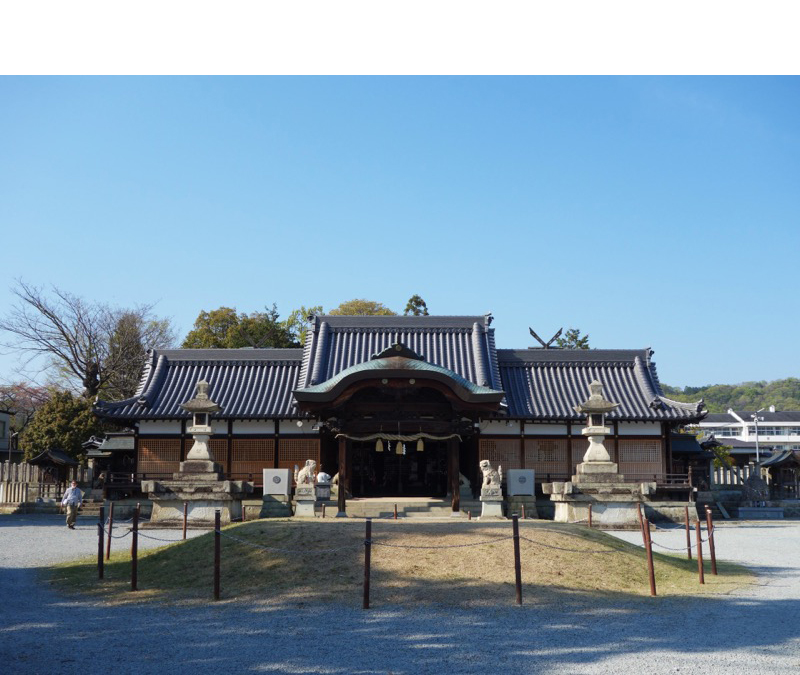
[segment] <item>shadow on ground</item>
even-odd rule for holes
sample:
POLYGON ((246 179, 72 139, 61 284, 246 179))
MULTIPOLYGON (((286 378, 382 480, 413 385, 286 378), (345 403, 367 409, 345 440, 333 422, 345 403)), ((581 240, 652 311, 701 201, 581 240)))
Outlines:
MULTIPOLYGON (((85 601, 66 600, 45 589, 0 609, 0 657, 6 673, 95 672, 88 664, 112 661, 116 673, 162 672, 166 663, 178 664, 177 672, 219 672, 235 666, 237 672, 315 673, 416 673, 509 671, 514 672, 584 672, 584 666, 601 664, 605 659, 629 656, 649 665, 648 672, 662 672, 663 652, 675 652, 701 668, 711 654, 797 654, 800 602, 795 599, 763 601, 728 597, 654 598, 614 594, 589 594, 529 585, 525 588, 528 605, 513 607, 513 586, 509 586, 509 605, 467 609, 385 605, 364 611, 349 603, 276 603, 232 600, 192 606, 149 604, 111 606, 85 601)), ((30 574, 26 571, 0 570, 12 582, 5 573, 30 574)))

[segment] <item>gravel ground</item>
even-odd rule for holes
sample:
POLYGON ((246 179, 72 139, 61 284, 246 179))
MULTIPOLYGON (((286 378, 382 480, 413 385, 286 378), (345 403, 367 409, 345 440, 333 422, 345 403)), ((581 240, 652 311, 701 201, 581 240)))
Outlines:
MULTIPOLYGON (((266 602, 251 606, 232 601, 199 607, 148 605, 115 607, 96 602, 67 599, 36 583, 35 567, 96 553, 95 521, 81 520, 73 533, 56 516, 0 516, 0 672, 34 674, 112 672, 116 674, 253 672, 258 673, 532 673, 749 673, 800 672, 800 523, 721 524, 717 531, 718 557, 748 564, 760 574, 753 584, 727 596, 684 599, 626 597, 581 602, 568 594, 556 605, 501 606, 487 610, 380 607, 368 611, 337 605, 297 607, 266 602)), ((654 543, 677 548, 685 542, 682 530, 654 533, 654 543)), ((148 531, 153 537, 178 538, 178 532, 148 531)), ((620 533, 621 537, 637 543, 638 533, 620 533)), ((162 543, 141 538, 141 547, 162 543)))

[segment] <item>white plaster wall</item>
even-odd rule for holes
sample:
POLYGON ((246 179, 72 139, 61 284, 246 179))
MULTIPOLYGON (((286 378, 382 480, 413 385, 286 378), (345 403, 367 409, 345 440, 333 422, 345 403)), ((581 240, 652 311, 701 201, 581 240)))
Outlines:
POLYGON ((619 422, 619 436, 630 435, 648 435, 661 436, 661 425, 657 422, 619 422))
POLYGON ((139 433, 143 435, 154 434, 181 434, 181 423, 176 421, 151 420, 149 421, 140 421, 138 426, 139 428, 139 433))
MULTIPOLYGON (((227 435, 228 431, 228 425, 227 421, 212 421, 211 425, 212 429, 212 435, 227 435)), ((187 421, 187 428, 191 426, 187 421)))
POLYGON ((505 421, 482 421, 480 424, 480 430, 481 434, 519 436, 520 432, 520 423, 517 421, 513 421, 509 427, 505 421))
POLYGON ((316 420, 300 420, 293 419, 289 420, 280 420, 280 435, 318 435, 320 431, 312 431, 313 426, 317 423, 316 420), (300 424, 298 427, 298 421, 300 424))
POLYGON ((233 420, 233 434, 257 434, 262 435, 266 434, 273 435, 275 430, 275 425, 273 420, 233 420))
MULTIPOLYGON (((525 436, 546 435, 567 435, 568 431, 567 425, 563 424, 537 424, 525 423, 525 436)), ((580 433, 581 426, 577 425, 573 425, 573 433, 580 433)))

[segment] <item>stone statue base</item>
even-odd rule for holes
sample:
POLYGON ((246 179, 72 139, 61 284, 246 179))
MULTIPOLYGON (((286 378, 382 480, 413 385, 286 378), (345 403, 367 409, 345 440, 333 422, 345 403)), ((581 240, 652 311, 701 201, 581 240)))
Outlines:
POLYGON ((295 511, 294 515, 297 517, 315 517, 315 507, 316 497, 314 485, 298 485, 295 490, 295 511))
POLYGON ((550 495, 551 501, 555 503, 554 522, 584 523, 588 522, 589 505, 592 505, 592 523, 602 527, 620 528, 638 527, 638 504, 651 503, 655 496, 657 487, 655 482, 630 483, 624 481, 624 476, 618 473, 616 464, 609 461, 592 461, 579 464, 571 481, 558 481, 542 484, 543 493, 550 495))
POLYGON ((234 481, 222 480, 222 467, 213 461, 205 460, 188 460, 180 463, 180 472, 173 474, 173 480, 161 481, 142 481, 142 492, 146 492, 153 503, 153 507, 149 527, 183 527, 183 503, 187 501, 188 522, 191 527, 214 527, 215 510, 220 510, 222 525, 241 518, 241 500, 253 491, 252 485, 245 481, 234 481))
POLYGON ((576 467, 576 474, 573 478, 573 483, 593 483, 606 482, 610 483, 623 481, 624 477, 618 473, 618 465, 610 461, 590 461, 579 463, 576 467))
POLYGON ((482 487, 480 498, 482 505, 481 515, 479 519, 504 518, 503 511, 503 502, 502 489, 498 486, 482 487))

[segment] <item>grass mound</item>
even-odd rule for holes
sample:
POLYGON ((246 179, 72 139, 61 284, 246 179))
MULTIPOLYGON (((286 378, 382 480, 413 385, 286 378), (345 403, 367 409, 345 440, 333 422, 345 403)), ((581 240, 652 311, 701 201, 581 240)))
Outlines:
MULTIPOLYGON (((466 606, 512 604, 514 599, 514 562, 510 523, 390 521, 373 521, 371 581, 371 604, 429 604, 466 606)), ((296 602, 337 601, 360 607, 364 571, 364 521, 315 520, 311 521, 261 520, 224 528, 221 546, 221 598, 296 602)), ((525 604, 553 602, 601 596, 649 596, 649 586, 645 555, 641 548, 587 527, 539 521, 520 522, 523 593, 525 604)), ((213 583, 213 533, 139 554, 138 592, 130 593, 130 558, 128 550, 115 553, 105 567, 105 580, 97 581, 96 558, 60 565, 49 570, 50 581, 65 590, 84 593, 112 602, 211 600, 213 583)), ((696 560, 654 553, 658 595, 694 596, 703 593, 726 593, 751 580, 750 573, 738 565, 718 563, 720 576, 712 576, 707 565, 705 586, 698 585, 696 560)))

